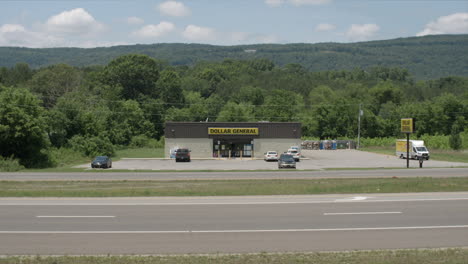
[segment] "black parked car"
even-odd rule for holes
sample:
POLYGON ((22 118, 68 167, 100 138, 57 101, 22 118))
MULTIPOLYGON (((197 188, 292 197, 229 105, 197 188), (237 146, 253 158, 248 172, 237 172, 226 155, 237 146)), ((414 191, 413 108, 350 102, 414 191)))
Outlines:
POLYGON ((296 162, 293 156, 289 154, 281 154, 279 159, 278 160, 278 169, 285 168, 296 168, 296 162))
POLYGON ((112 168, 112 160, 107 156, 98 156, 92 161, 91 166, 93 168, 112 168))
POLYGON ((183 161, 189 162, 191 161, 190 156, 190 150, 185 148, 180 148, 182 149, 177 149, 175 153, 175 160, 176 162, 183 161))

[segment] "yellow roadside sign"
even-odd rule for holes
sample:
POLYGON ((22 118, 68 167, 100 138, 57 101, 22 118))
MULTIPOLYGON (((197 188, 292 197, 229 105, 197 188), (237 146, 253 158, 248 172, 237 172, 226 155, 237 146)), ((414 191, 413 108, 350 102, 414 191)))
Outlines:
POLYGON ((413 133, 414 131, 414 127, 413 118, 402 118, 401 121, 401 132, 404 133, 413 133))

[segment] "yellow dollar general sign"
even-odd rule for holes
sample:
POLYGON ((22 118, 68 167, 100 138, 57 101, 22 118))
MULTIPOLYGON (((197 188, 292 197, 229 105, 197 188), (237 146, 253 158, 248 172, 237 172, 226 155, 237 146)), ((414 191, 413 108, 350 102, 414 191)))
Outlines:
POLYGON ((401 132, 404 133, 413 133, 414 131, 414 127, 413 118, 402 118, 401 121, 401 132))
POLYGON ((211 135, 258 135, 258 128, 208 128, 208 134, 211 135))

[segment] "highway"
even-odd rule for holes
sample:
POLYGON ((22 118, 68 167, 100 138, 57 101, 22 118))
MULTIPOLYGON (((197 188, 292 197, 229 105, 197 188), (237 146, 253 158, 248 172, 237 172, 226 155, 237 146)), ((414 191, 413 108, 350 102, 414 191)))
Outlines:
POLYGON ((160 172, 114 172, 110 170, 104 171, 59 173, 49 172, 6 172, 0 173, 0 181, 50 181, 55 180, 78 181, 84 180, 88 181, 103 180, 159 180, 163 181, 170 180, 214 180, 257 179, 312 179, 335 178, 377 178, 400 177, 468 177, 468 168, 419 168, 417 169, 380 169, 358 170, 316 170, 312 171, 292 170, 288 170, 280 171, 276 170, 266 171, 234 171, 198 172, 182 171, 160 172))
POLYGON ((468 247, 468 192, 445 193, 365 194, 330 195, 204 197, 97 198, 0 198, 0 255, 26 255, 137 254, 228 253, 304 251, 324 251, 372 249, 459 247, 468 247))

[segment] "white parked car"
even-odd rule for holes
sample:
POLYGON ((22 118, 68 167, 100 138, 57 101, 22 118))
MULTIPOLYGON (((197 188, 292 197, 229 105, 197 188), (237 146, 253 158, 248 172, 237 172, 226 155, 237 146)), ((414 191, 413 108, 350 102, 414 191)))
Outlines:
POLYGON ((300 161, 301 154, 299 150, 297 149, 287 149, 289 150, 285 153, 291 155, 292 155, 294 159, 296 162, 300 161))
POLYGON ((264 156, 264 160, 267 161, 278 161, 278 153, 275 151, 267 151, 264 156))

